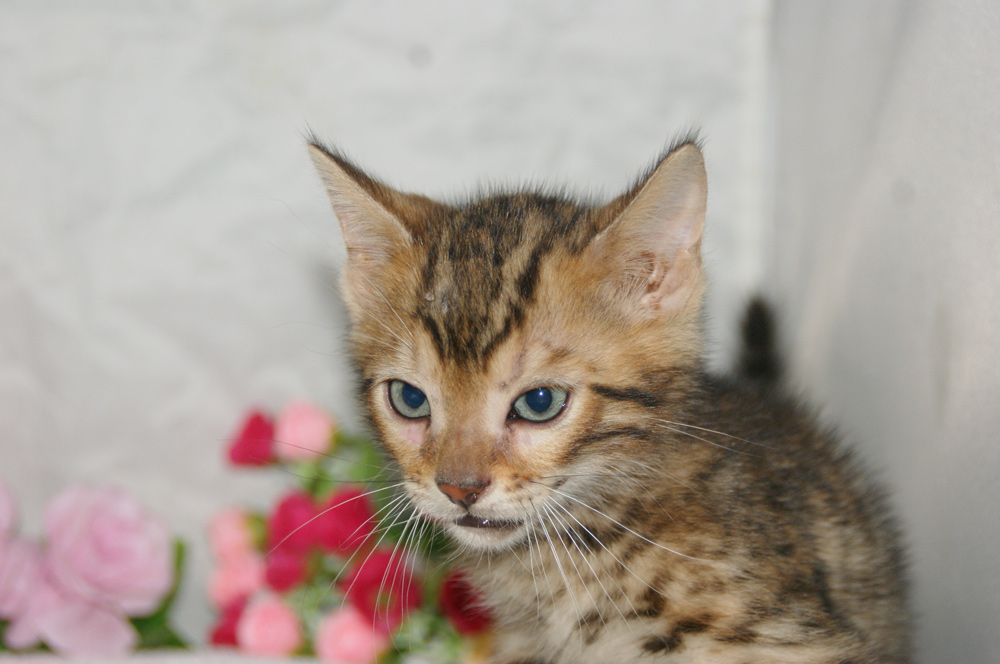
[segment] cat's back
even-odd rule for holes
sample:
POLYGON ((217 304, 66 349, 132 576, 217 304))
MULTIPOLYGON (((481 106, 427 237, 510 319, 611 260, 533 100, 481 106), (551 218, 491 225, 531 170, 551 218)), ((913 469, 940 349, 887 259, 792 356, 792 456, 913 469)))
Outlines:
POLYGON ((772 383, 702 375, 691 422, 701 428, 695 431, 702 440, 690 442, 713 446, 715 458, 701 473, 702 506, 709 512, 731 563, 744 580, 746 618, 736 631, 759 632, 767 623, 807 635, 815 631, 840 632, 869 655, 861 661, 908 662, 910 642, 905 555, 898 526, 880 484, 836 431, 821 425, 812 410, 772 383))

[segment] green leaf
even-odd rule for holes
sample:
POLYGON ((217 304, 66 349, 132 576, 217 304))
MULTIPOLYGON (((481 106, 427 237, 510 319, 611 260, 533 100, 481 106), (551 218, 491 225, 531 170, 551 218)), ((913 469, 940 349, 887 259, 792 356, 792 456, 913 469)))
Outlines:
POLYGON ((176 539, 174 545, 174 577, 172 586, 170 590, 153 613, 146 617, 132 618, 130 621, 136 629, 140 638, 138 648, 142 649, 155 648, 188 648, 188 644, 175 632, 169 621, 169 614, 178 591, 182 574, 184 561, 186 557, 186 548, 182 540, 176 539))

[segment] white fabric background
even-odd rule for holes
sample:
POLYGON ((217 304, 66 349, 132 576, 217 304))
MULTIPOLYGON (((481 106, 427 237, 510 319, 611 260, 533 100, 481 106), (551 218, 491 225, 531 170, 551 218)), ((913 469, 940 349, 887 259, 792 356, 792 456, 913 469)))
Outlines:
POLYGON ((37 526, 46 499, 71 482, 114 483, 134 491, 194 547, 178 614, 183 629, 199 638, 210 618, 203 594, 208 563, 201 529, 212 511, 237 500, 263 506, 288 482, 281 474, 237 473, 223 467, 220 447, 244 408, 256 402, 275 409, 291 398, 314 398, 353 424, 350 380, 340 342, 345 315, 332 289, 341 253, 334 220, 304 153, 301 135, 308 125, 396 185, 437 195, 467 192, 481 182, 541 180, 612 192, 630 179, 677 129, 703 126, 711 187, 707 255, 712 278, 711 327, 724 352, 744 295, 763 283, 780 307, 794 378, 887 475, 912 541, 923 662, 991 662, 1000 646, 1000 574, 996 553, 1000 528, 1000 400, 1000 160, 1000 10, 985 2, 653 2, 309 2, 7 2, 0 11, 0 476, 22 496, 29 531, 37 526))
POLYGON ((923 1, 802 3, 789 0, 777 3, 774 28, 777 90, 776 215, 770 277, 776 302, 780 302, 796 378, 877 467, 884 468, 909 531, 920 623, 919 642, 922 662, 997 662, 1000 645, 1000 257, 1000 7, 996 3, 923 1))
POLYGON ((208 565, 202 529, 212 512, 236 500, 264 506, 289 479, 278 473, 233 472, 222 465, 222 443, 246 407, 258 403, 276 409, 291 398, 313 398, 353 423, 351 383, 341 345, 345 315, 332 289, 341 253, 336 225, 304 150, 302 135, 308 125, 396 185, 440 196, 468 192, 481 182, 547 181, 613 193, 651 160, 673 134, 693 124, 704 128, 711 187, 707 251, 714 283, 711 308, 718 337, 725 342, 745 293, 759 283, 764 239, 769 4, 762 0, 696 2, 379 2, 367 1, 49 2, 6 0, 0 8, 0 475, 22 497, 28 530, 36 530, 45 501, 70 482, 114 483, 134 492, 193 546, 177 618, 185 632, 201 638, 211 616, 203 595, 208 565))

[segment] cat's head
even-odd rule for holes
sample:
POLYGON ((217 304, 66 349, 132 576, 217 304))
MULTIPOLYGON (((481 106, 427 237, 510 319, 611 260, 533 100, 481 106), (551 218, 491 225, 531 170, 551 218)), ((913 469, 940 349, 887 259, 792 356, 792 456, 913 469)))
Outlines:
POLYGON ((524 191, 492 194, 456 206, 393 190, 361 171, 338 153, 313 142, 310 149, 340 222, 348 252, 341 285, 352 318, 351 343, 361 379, 361 396, 378 437, 399 468, 411 502, 425 516, 443 525, 458 542, 475 548, 497 550, 523 543, 541 510, 576 507, 571 500, 596 500, 615 484, 606 478, 641 460, 640 446, 651 444, 642 420, 652 408, 662 415, 688 369, 700 362, 701 248, 707 185, 702 154, 691 139, 675 145, 629 190, 605 205, 589 205, 562 196, 524 191))

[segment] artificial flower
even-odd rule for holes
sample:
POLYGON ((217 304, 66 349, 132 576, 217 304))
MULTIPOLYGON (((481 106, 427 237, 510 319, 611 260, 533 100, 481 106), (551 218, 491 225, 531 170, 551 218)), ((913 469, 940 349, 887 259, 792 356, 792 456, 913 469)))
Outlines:
POLYGON ((226 560, 213 571, 209 579, 208 592, 210 600, 218 608, 226 607, 236 600, 248 597, 263 587, 265 576, 265 567, 262 556, 256 552, 251 552, 242 556, 226 560))
POLYGON ((336 425, 332 417, 309 402, 301 401, 289 404, 278 418, 275 433, 275 453, 278 458, 286 461, 311 460, 319 458, 329 451, 336 425))
POLYGON ((61 586, 57 580, 46 576, 40 585, 34 589, 21 615, 12 621, 4 633, 4 641, 8 647, 19 650, 32 648, 43 642, 59 654, 69 656, 114 657, 125 655, 135 647, 138 641, 138 634, 119 607, 109 602, 92 599, 61 586))
POLYGON ((320 508, 317 520, 316 536, 320 547, 329 552, 342 555, 352 553, 362 546, 375 531, 374 513, 370 500, 359 487, 345 487, 332 495, 320 508))
POLYGON ((228 508, 217 513, 210 522, 208 530, 209 543, 215 558, 220 561, 241 557, 254 551, 254 536, 249 524, 249 517, 245 510, 237 508, 228 508))
POLYGON ((321 661, 339 664, 373 664, 381 652, 387 648, 390 642, 389 637, 381 631, 374 628, 370 620, 356 608, 350 604, 345 604, 322 618, 317 626, 314 642, 314 648, 317 656, 321 661))
POLYGON ((252 410, 246 417, 239 430, 230 443, 228 450, 228 458, 234 465, 257 466, 268 465, 274 461, 274 437, 275 431, 273 422, 267 415, 257 410, 252 410))
POLYGON ((303 553, 282 548, 278 548, 265 557, 265 579, 268 586, 279 592, 286 592, 300 584, 306 579, 308 568, 307 556, 303 553))
POLYGON ((478 634, 490 626, 491 618, 488 608, 484 604, 482 596, 477 589, 470 584, 466 576, 459 571, 455 570, 448 574, 442 583, 439 598, 439 605, 442 611, 459 633, 464 634, 478 634))
POLYGON ((31 596, 40 588, 43 579, 42 550, 34 541, 23 538, 8 540, 0 540, 0 620, 14 620, 23 613, 31 596))
POLYGON ((237 625, 236 634, 239 647, 247 653, 258 655, 283 656, 293 653, 301 646, 302 637, 297 618, 293 610, 277 595, 263 594, 252 599, 245 609, 237 625))
POLYGON ((278 504, 269 517, 267 522, 268 544, 272 551, 280 548, 300 553, 308 551, 316 542, 316 531, 318 527, 316 523, 317 509, 311 496, 301 492, 293 492, 285 496, 278 504))
POLYGON ((388 635, 393 631, 410 611, 420 606, 422 599, 421 589, 414 579, 411 569, 403 558, 388 551, 376 550, 357 566, 341 582, 346 598, 365 615, 371 623, 388 635))
POLYGON ((211 631, 209 637, 209 641, 212 645, 236 647, 238 645, 236 632, 239 621, 248 602, 248 597, 240 597, 224 607, 218 621, 211 631))
POLYGON ((46 568, 62 588, 99 602, 112 604, 129 616, 144 616, 155 610, 171 587, 173 579, 173 546, 165 524, 145 511, 136 499, 120 490, 77 486, 69 488, 55 497, 47 508, 44 519, 48 548, 46 554, 46 568))

